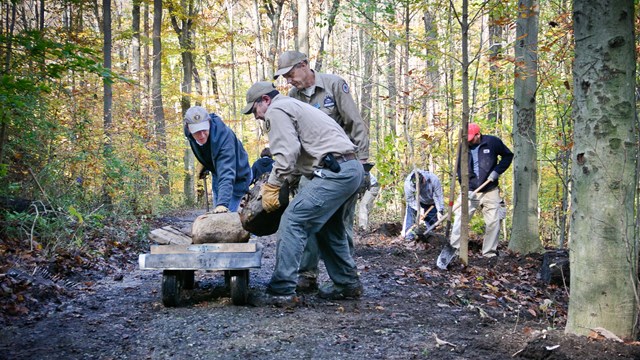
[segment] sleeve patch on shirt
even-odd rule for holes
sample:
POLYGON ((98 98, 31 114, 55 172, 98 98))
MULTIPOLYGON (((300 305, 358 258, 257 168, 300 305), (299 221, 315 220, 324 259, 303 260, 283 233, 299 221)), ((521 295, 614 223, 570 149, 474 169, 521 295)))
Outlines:
POLYGON ((343 92, 348 94, 349 92, 349 87, 347 83, 345 81, 342 85, 342 88, 343 92))
POLYGON ((326 108, 332 107, 335 106, 335 100, 330 96, 326 96, 324 100, 324 102, 323 106, 326 108))
POLYGON ((490 153, 490 149, 483 149, 483 153, 487 154, 490 153))
POLYGON ((270 132, 270 120, 265 120, 265 128, 267 132, 270 132))

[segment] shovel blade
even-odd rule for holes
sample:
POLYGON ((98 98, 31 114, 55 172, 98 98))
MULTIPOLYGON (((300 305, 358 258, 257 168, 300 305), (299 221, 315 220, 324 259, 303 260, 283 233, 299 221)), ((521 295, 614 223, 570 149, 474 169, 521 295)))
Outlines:
POLYGON ((447 270, 447 269, 449 265, 457 256, 457 249, 453 248, 450 244, 447 244, 442 250, 438 257, 437 262, 437 267, 443 270, 447 270))

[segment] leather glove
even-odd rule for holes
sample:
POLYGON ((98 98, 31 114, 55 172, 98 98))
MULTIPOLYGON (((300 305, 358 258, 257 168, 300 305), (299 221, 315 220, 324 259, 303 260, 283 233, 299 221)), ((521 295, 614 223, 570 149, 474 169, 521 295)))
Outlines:
POLYGON ((371 184, 370 172, 366 171, 365 171, 363 179, 361 184, 357 192, 359 197, 362 197, 366 191, 370 188, 371 184))
POLYGON ((280 186, 274 185, 269 183, 265 183, 261 188, 262 204, 263 209, 268 213, 272 212, 276 210, 280 207, 279 194, 280 196, 280 186))
POLYGON ((229 212, 229 209, 226 207, 222 205, 218 205, 220 206, 216 206, 216 207, 213 211, 213 213, 225 213, 229 212))
POLYGON ((492 171, 487 178, 493 182, 497 181, 499 177, 499 175, 496 171, 492 171))
POLYGON ((205 178, 208 172, 208 171, 201 163, 197 162, 196 165, 195 174, 197 174, 199 180, 200 178, 201 180, 205 178))
POLYGON ((439 211, 438 213, 437 211, 437 221, 441 221, 444 217, 444 213, 443 211, 439 211))

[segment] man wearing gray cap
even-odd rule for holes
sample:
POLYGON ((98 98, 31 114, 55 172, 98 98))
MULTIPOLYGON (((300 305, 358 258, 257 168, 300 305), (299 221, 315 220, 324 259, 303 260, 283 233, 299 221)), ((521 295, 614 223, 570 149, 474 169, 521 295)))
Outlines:
MULTIPOLYGON (((289 96, 309 104, 327 114, 339 124, 350 139, 357 147, 358 157, 363 164, 367 163, 369 155, 369 139, 368 130, 351 95, 349 86, 343 78, 338 75, 318 73, 310 68, 307 55, 297 51, 286 51, 281 54, 278 60, 278 68, 274 75, 274 79, 283 76, 292 87, 289 92, 289 96)), ((299 271, 300 275, 298 289, 304 291, 313 291, 317 289, 317 283, 319 256, 318 248, 315 240, 312 236, 305 249, 299 271)), ((353 237, 353 225, 355 217, 356 199, 347 205, 348 210, 344 219, 347 236, 352 256, 354 252, 353 237)), ((364 185, 361 189, 362 194, 369 184, 364 185)), ((301 181, 300 186, 304 188, 305 182, 301 181)))
POLYGON ((209 170, 212 175, 212 189, 214 196, 214 213, 234 212, 238 209, 240 201, 249 188, 252 178, 252 173, 248 161, 248 156, 242 144, 237 138, 233 131, 224 124, 219 116, 213 113, 209 114, 206 109, 200 106, 193 106, 186 111, 184 119, 184 133, 196 158, 203 167, 202 173, 198 174, 201 178, 205 177, 204 170, 209 170))
POLYGON ((280 94, 272 83, 264 81, 253 84, 246 94, 247 106, 242 110, 244 114, 253 114, 256 119, 264 120, 274 161, 273 168, 266 183, 261 190, 262 204, 265 211, 270 212, 279 208, 279 191, 285 180, 290 180, 299 173, 311 180, 292 199, 282 216, 277 234, 278 239, 275 268, 268 286, 265 302, 280 305, 294 305, 299 265, 304 247, 310 235, 315 234, 327 271, 333 283, 322 287, 319 292, 319 297, 334 300, 360 297, 363 290, 347 241, 343 220, 346 210, 346 203, 357 196, 357 192, 363 180, 364 172, 362 164, 357 160, 355 146, 335 121, 321 111, 310 105, 280 94))

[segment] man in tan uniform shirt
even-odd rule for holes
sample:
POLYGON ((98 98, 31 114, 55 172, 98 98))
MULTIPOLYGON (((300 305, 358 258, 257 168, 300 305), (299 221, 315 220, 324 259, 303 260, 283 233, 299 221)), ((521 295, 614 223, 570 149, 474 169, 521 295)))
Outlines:
MULTIPOLYGON (((369 132, 351 95, 349 86, 343 78, 338 75, 318 73, 311 69, 306 55, 297 51, 286 51, 279 56, 278 63, 278 69, 274 75, 274 79, 283 76, 292 87, 289 92, 289 96, 309 104, 327 114, 339 124, 350 139, 357 147, 358 158, 363 164, 368 162, 369 154, 369 132)), ((298 289, 302 291, 315 291, 317 287, 319 255, 316 240, 312 236, 307 243, 300 266, 299 273, 300 277, 298 289)), ((353 228, 357 198, 347 205, 348 210, 344 219, 345 227, 351 252, 354 253, 353 236, 353 228)), ((306 182, 302 181, 300 185, 304 186, 306 182)))
POLYGON ((263 208, 268 212, 279 209, 279 191, 285 180, 300 174, 311 180, 293 198, 282 216, 277 234, 276 265, 265 295, 266 302, 278 305, 295 303, 296 287, 301 256, 309 235, 315 235, 328 272, 333 284, 320 288, 319 297, 335 300, 360 297, 363 289, 347 241, 343 220, 348 202, 356 197, 364 175, 363 167, 355 155, 356 147, 337 124, 331 118, 309 105, 278 93, 271 82, 256 82, 247 92, 247 104, 243 110, 245 114, 253 113, 256 119, 264 120, 274 161, 273 168, 267 181, 261 190, 263 208))

